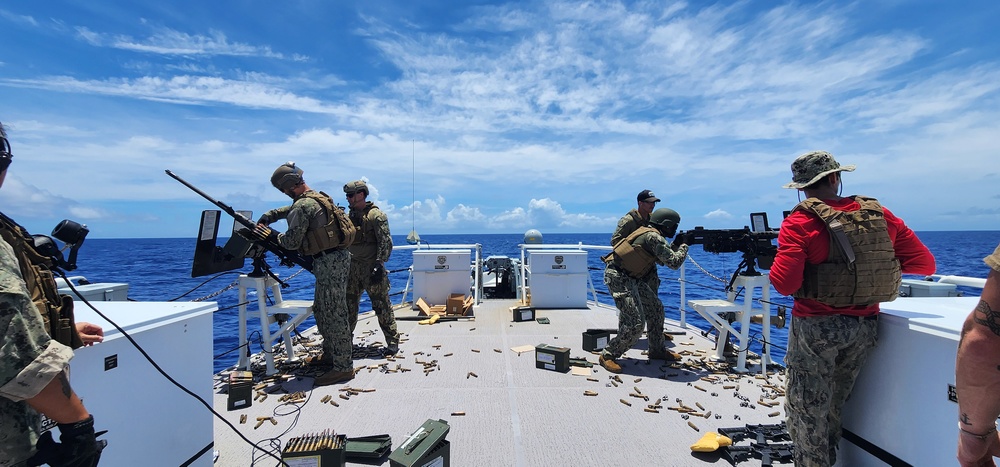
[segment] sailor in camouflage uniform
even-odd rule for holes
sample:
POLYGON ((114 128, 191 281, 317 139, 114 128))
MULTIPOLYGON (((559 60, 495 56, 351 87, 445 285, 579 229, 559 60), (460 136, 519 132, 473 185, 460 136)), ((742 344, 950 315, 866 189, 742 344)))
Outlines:
MULTIPOLYGON (((35 274, 34 264, 25 264, 18 258, 26 258, 23 248, 30 248, 24 240, 27 232, 5 215, 0 214, 0 229, 3 235, 0 241, 0 383, 0 467, 44 464, 63 465, 97 466, 105 441, 96 441, 93 418, 70 386, 67 369, 73 354, 72 348, 51 338, 47 324, 35 303, 23 274, 35 274), (40 435, 41 413, 56 422, 60 432, 60 443, 53 442, 51 431, 40 435)), ((0 123, 0 186, 3 185, 12 156, 4 128, 0 123)), ((32 283, 41 284, 33 279, 43 280, 53 294, 58 295, 51 278, 32 277, 32 283)))
POLYGON ((346 382, 354 378, 348 308, 346 302, 346 289, 350 260, 350 253, 345 244, 326 249, 319 239, 327 237, 323 234, 324 226, 335 226, 333 209, 339 209, 325 193, 313 191, 302 179, 303 170, 288 162, 275 170, 271 178, 272 185, 293 199, 292 205, 268 211, 262 215, 254 232, 259 238, 274 236, 278 244, 289 250, 295 250, 314 259, 312 272, 316 279, 313 312, 318 329, 323 338, 323 360, 333 366, 330 370, 316 378, 314 385, 321 386, 346 382), (283 233, 276 234, 266 226, 280 219, 286 219, 289 228, 283 233))
POLYGON ((643 190, 637 196, 637 208, 631 210, 624 216, 620 219, 614 232, 611 238, 611 246, 615 246, 619 241, 627 237, 638 228, 648 226, 650 215, 654 209, 656 203, 662 201, 649 190, 643 190))
POLYGON ((657 293, 660 284, 656 264, 664 265, 672 269, 680 268, 687 256, 688 245, 681 243, 679 238, 670 246, 664 237, 674 237, 681 217, 672 209, 662 208, 653 212, 650 217, 650 227, 640 227, 619 242, 611 253, 603 258, 607 264, 603 278, 620 312, 618 333, 601 352, 599 363, 611 373, 621 373, 621 366, 615 361, 641 338, 644 322, 647 328, 648 358, 670 361, 680 360, 680 356, 664 348, 663 324, 664 320, 664 307, 657 293))
POLYGON ((369 193, 367 185, 364 181, 358 180, 345 184, 343 189, 350 207, 349 217, 358 230, 353 243, 349 248, 351 252, 351 264, 347 290, 347 301, 350 312, 350 327, 352 334, 356 326, 362 290, 368 293, 372 308, 376 315, 386 341, 385 355, 395 355, 398 351, 399 335, 389 295, 390 284, 384 265, 389 258, 392 251, 392 242, 387 217, 375 204, 367 200, 369 193))
POLYGON ((841 171, 854 171, 855 165, 841 166, 829 152, 815 151, 800 155, 791 165, 793 181, 783 187, 802 191, 805 197, 782 222, 777 241, 778 250, 768 276, 776 292, 794 297, 786 358, 786 419, 788 432, 794 445, 793 455, 796 466, 822 467, 834 465, 842 432, 841 419, 842 409, 868 356, 877 344, 879 303, 896 299, 903 273, 929 275, 935 271, 934 257, 909 227, 874 199, 856 195, 841 197, 842 186, 841 171))

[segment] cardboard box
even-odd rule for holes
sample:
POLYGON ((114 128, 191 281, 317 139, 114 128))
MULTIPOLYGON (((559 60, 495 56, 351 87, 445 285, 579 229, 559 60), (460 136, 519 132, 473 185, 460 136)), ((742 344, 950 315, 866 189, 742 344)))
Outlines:
POLYGON ((586 351, 597 351, 601 350, 607 346, 610 339, 610 332, 603 330, 597 330, 589 329, 582 333, 583 341, 583 349, 586 351))
POLYGON ((421 311, 421 315, 429 316, 435 314, 442 315, 446 313, 446 306, 442 305, 430 306, 422 297, 417 300, 416 304, 417 308, 421 311))
POLYGON ((534 308, 526 306, 514 306, 510 308, 512 315, 512 320, 515 322, 534 321, 536 317, 534 308))
POLYGON ((446 305, 446 315, 465 315, 465 295, 453 293, 448 297, 446 305))
POLYGON ((389 466, 394 467, 421 467, 425 466, 450 467, 450 444, 445 438, 450 428, 445 420, 434 420, 428 419, 424 424, 409 436, 389 455, 389 466))
POLYGON ((557 371, 562 373, 569 371, 569 357, 570 349, 565 347, 557 347, 545 344, 540 344, 535 347, 536 364, 536 368, 557 371))
POLYGON ((231 411, 237 409, 246 408, 252 406, 252 395, 253 377, 251 372, 247 371, 232 371, 229 375, 227 410, 231 411))

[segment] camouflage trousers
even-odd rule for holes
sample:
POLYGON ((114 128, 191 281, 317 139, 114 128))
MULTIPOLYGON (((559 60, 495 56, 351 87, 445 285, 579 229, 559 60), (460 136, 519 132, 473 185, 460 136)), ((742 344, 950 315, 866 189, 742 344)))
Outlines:
POLYGON ((659 280, 654 269, 652 276, 641 279, 633 278, 617 268, 609 266, 605 269, 604 280, 619 310, 618 333, 602 351, 602 357, 616 359, 633 346, 640 338, 645 324, 647 329, 648 349, 664 350, 663 340, 664 308, 658 294, 659 280))
POLYGON ((832 466, 836 460, 836 452, 841 436, 841 414, 843 406, 853 388, 855 381, 869 354, 877 343, 877 320, 838 315, 819 317, 794 317, 789 332, 787 353, 785 359, 787 371, 785 412, 788 431, 794 445, 794 463, 798 466, 832 466))
POLYGON ((313 264, 313 273, 316 279, 313 313, 318 330, 323 338, 323 349, 325 354, 333 357, 333 371, 348 371, 353 369, 352 350, 352 338, 349 325, 349 311, 346 300, 346 290, 348 273, 350 265, 350 254, 347 248, 326 254, 316 259, 313 264))
POLYGON ((389 296, 390 285, 386 271, 383 269, 379 277, 372 281, 372 273, 375 263, 352 261, 347 286, 347 300, 348 308, 353 311, 349 317, 350 330, 352 335, 356 327, 360 303, 361 293, 366 291, 386 341, 387 345, 399 344, 399 334, 397 330, 397 326, 389 296))
POLYGON ((40 415, 32 409, 24 401, 16 402, 0 396, 0 466, 7 467, 18 467, 26 465, 27 459, 34 453, 40 424, 40 415))

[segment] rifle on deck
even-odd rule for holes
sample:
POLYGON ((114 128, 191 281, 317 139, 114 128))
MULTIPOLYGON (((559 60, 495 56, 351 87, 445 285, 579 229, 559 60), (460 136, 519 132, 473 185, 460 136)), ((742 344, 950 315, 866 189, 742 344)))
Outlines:
MULTIPOLYGON (((259 246, 277 256, 281 265, 288 266, 297 265, 311 272, 312 270, 312 259, 299 254, 298 252, 289 250, 279 245, 273 236, 262 239, 253 238, 250 234, 245 236, 259 246)), ((216 200, 196 187, 187 182, 169 170, 165 170, 166 174, 173 178, 212 203, 231 216, 239 223, 244 226, 247 231, 253 231, 256 226, 255 222, 249 219, 226 204, 216 200)), ((256 267, 258 260, 262 263, 262 258, 254 258, 256 267)), ((240 229, 241 234, 244 229, 240 229)))

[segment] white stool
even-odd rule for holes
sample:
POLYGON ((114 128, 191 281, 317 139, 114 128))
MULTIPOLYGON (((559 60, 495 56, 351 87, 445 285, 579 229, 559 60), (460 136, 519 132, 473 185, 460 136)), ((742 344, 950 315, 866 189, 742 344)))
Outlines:
POLYGON ((758 276, 738 276, 734 284, 734 290, 727 293, 728 300, 689 300, 688 304, 719 331, 719 337, 715 359, 719 361, 724 360, 724 348, 730 332, 737 338, 737 344, 739 348, 739 355, 734 370, 738 372, 747 372, 746 361, 749 342, 750 320, 753 313, 753 294, 755 288, 761 288, 762 300, 764 304, 762 321, 763 333, 763 351, 761 357, 761 374, 766 373, 767 367, 771 362, 770 355, 770 330, 769 279, 766 273, 758 276), (736 330, 725 318, 723 314, 731 312, 735 313, 740 323, 740 329, 736 330), (733 301, 736 297, 736 289, 745 288, 742 304, 738 304, 733 301))
POLYGON ((239 279, 239 331, 241 348, 237 368, 249 369, 249 356, 241 347, 247 345, 247 289, 252 288, 256 289, 262 341, 266 365, 266 375, 270 376, 276 373, 273 357, 273 343, 280 335, 284 340, 288 361, 295 361, 290 333, 294 329, 312 314, 313 300, 283 300, 280 289, 280 284, 274 279, 268 276, 262 277, 250 277, 242 274, 239 279), (270 325, 276 322, 275 314, 286 314, 290 317, 273 333, 270 332, 270 325), (268 306, 267 301, 267 291, 269 287, 275 304, 268 306))

